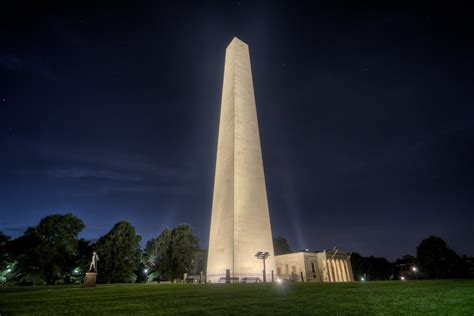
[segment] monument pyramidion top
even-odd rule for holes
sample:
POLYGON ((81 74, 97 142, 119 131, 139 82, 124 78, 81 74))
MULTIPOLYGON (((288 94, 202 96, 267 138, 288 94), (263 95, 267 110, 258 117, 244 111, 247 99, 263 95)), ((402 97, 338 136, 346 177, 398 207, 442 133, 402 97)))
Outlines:
POLYGON ((246 46, 248 47, 248 44, 247 44, 238 38, 236 37, 234 37, 227 47, 228 48, 229 48, 233 47, 237 45, 246 46))

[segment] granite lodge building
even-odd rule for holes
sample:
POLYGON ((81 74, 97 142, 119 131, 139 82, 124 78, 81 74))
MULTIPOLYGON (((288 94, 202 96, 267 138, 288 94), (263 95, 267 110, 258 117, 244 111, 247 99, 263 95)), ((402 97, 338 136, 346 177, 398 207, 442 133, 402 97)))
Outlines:
POLYGON ((347 282, 354 281, 350 259, 350 255, 340 250, 335 247, 331 250, 327 250, 315 252, 304 251, 275 256, 276 274, 276 278, 296 282, 347 282))

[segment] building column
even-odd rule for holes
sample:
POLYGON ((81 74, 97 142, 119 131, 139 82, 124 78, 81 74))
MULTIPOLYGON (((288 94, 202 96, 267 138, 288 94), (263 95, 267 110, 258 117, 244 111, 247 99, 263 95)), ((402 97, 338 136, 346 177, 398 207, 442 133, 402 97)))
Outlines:
POLYGON ((339 265, 337 263, 337 259, 333 259, 334 265, 335 269, 336 267, 337 282, 341 282, 342 280, 341 269, 339 269, 339 265))
POLYGON ((337 282, 341 282, 342 278, 341 277, 341 272, 339 268, 335 259, 332 259, 332 261, 336 271, 336 280, 337 282))
POLYGON ((348 263, 346 262, 349 260, 345 259, 347 260, 343 260, 343 264, 346 274, 348 283, 349 282, 351 281, 348 267, 348 263))
POLYGON ((347 265, 349 273, 349 277, 350 281, 354 281, 353 273, 352 268, 351 262, 350 260, 350 256, 347 260, 347 265))
POLYGON ((343 282, 343 271, 342 271, 339 263, 339 259, 335 259, 335 264, 338 270, 339 278, 339 282, 343 282))
POLYGON ((337 282, 337 271, 336 271, 334 266, 333 259, 329 259, 330 264, 333 275, 333 282, 337 282))
POLYGON ((334 282, 333 274, 331 264, 330 259, 325 259, 328 273, 329 278, 329 282, 334 282))
POLYGON ((330 282, 329 272, 328 268, 327 259, 322 259, 323 265, 321 270, 322 272, 322 282, 330 282))
POLYGON ((337 261, 338 266, 340 270, 341 280, 341 282, 345 282, 345 275, 344 271, 342 267, 341 261, 339 258, 337 261))
POLYGON ((345 260, 340 260, 341 270, 342 268, 344 278, 344 282, 348 282, 349 280, 348 281, 348 276, 347 271, 345 267, 345 260))
POLYGON ((340 260, 341 268, 343 272, 344 278, 344 282, 348 282, 348 277, 346 269, 345 270, 344 260, 340 260))
POLYGON ((333 282, 337 282, 337 272, 334 266, 333 259, 329 259, 330 266, 332 271, 333 277, 333 282))

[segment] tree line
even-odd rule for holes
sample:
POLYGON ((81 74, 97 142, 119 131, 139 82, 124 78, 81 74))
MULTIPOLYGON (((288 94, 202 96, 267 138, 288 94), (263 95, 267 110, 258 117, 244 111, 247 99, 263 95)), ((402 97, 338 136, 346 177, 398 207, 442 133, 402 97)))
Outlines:
MULTIPOLYGON (((185 273, 197 274, 205 270, 207 253, 199 248, 199 239, 193 234, 191 226, 183 224, 171 229, 166 228, 157 236, 148 241, 144 249, 140 247, 141 237, 130 223, 123 221, 116 223, 111 230, 94 242, 78 238, 79 233, 85 228, 83 221, 72 214, 54 214, 44 217, 37 226, 27 228, 21 237, 14 239, 0 232, 0 283, 8 283, 24 285, 69 284, 80 283, 89 267, 92 251, 96 251, 99 255, 98 270, 98 283, 121 283, 170 280, 174 281, 182 278, 185 273)), ((474 257, 460 256, 455 252, 440 237, 430 236, 422 241, 417 248, 416 258, 408 255, 391 263, 385 257, 365 257, 355 252, 351 254, 350 258, 355 280, 390 280, 404 278, 425 278, 429 279, 452 278, 462 278, 472 276, 474 257)), ((291 249, 287 240, 280 236, 273 239, 275 255, 290 253, 291 249)))
POLYGON ((85 228, 83 221, 72 214, 54 214, 41 219, 38 225, 27 229, 22 236, 14 239, 0 232, 0 283, 7 283, 27 285, 64 284, 80 283, 89 267, 92 251, 96 251, 99 256, 97 282, 102 283, 118 283, 144 281, 148 279, 163 280, 174 280, 179 278, 185 273, 195 273, 194 269, 202 268, 196 265, 196 255, 200 253, 198 238, 193 234, 192 229, 189 225, 179 225, 172 229, 166 229, 158 236, 148 241, 143 252, 140 247, 141 236, 137 234, 135 228, 126 221, 117 222, 111 230, 99 238, 95 243, 78 238, 79 233, 85 228))
POLYGON ((423 239, 417 247, 416 257, 410 255, 406 255, 392 262, 382 257, 364 257, 357 253, 351 254, 351 262, 355 277, 362 278, 366 280, 419 279, 434 279, 465 278, 472 277, 474 258, 465 255, 461 256, 451 249, 445 241, 438 237, 434 236, 430 236, 427 238, 423 239))

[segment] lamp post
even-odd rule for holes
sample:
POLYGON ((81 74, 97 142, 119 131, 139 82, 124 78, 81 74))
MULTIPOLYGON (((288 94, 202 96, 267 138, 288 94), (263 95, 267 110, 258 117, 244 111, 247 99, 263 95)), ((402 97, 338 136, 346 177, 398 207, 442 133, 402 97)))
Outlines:
POLYGON ((269 252, 258 251, 255 255, 257 258, 258 259, 262 259, 263 261, 263 282, 266 283, 266 269, 265 260, 270 256, 269 252))
POLYGON ((414 266, 413 265, 412 270, 414 274, 416 279, 417 279, 417 268, 418 267, 414 266))

